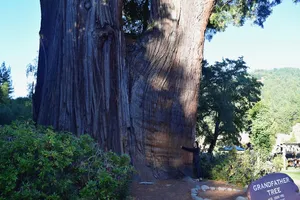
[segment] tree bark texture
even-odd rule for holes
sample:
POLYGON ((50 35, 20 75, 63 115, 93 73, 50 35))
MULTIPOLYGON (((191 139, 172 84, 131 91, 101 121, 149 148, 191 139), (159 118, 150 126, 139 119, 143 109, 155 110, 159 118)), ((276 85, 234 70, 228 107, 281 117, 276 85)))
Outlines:
POLYGON ((131 113, 133 134, 130 135, 131 154, 137 166, 151 166, 155 177, 163 178, 174 169, 179 168, 185 164, 191 163, 191 157, 185 152, 180 149, 180 145, 192 146, 195 135, 196 114, 197 110, 199 84, 201 73, 201 65, 203 52, 204 34, 206 27, 213 5, 213 1, 209 0, 190 0, 186 1, 178 0, 157 0, 151 2, 151 16, 154 23, 154 28, 146 33, 144 37, 135 45, 128 47, 127 58, 127 64, 131 71, 130 97, 130 109, 131 113))
POLYGON ((122 6, 121 1, 117 0, 102 1, 96 0, 40 0, 42 17, 40 33, 40 44, 37 85, 34 97, 34 118, 38 124, 46 125, 50 125, 59 130, 63 130, 70 131, 79 135, 85 133, 91 134, 99 143, 105 149, 121 152, 120 136, 128 129, 126 127, 130 125, 129 120, 127 78, 128 73, 124 67, 124 54, 122 28, 120 23, 122 6))
POLYGON ((33 99, 34 103, 34 118, 38 124, 50 125, 59 130, 67 130, 79 135, 85 133, 91 134, 105 150, 111 149, 116 152, 126 153, 130 154, 133 163, 142 177, 146 179, 153 177, 164 178, 172 171, 190 163, 192 157, 180 149, 180 145, 191 146, 195 137, 195 130, 198 94, 202 60, 205 29, 214 4, 214 0, 151 0, 151 19, 154 23, 154 27, 150 29, 134 44, 128 46, 125 66, 125 42, 122 35, 121 18, 122 0, 40 0, 42 14, 37 86, 33 99))

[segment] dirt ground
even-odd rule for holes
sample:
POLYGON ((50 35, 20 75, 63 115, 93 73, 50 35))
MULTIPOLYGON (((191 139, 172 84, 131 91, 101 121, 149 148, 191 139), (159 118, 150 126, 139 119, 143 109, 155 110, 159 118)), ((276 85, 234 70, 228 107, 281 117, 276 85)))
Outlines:
MULTIPOLYGON (((206 185, 216 187, 229 187, 239 189, 243 191, 243 189, 227 184, 223 182, 215 181, 204 181, 200 182, 183 179, 171 179, 169 180, 160 180, 155 182, 151 185, 147 185, 139 184, 139 182, 133 182, 131 185, 131 196, 133 200, 192 200, 191 195, 191 189, 198 185, 206 185)), ((230 191, 208 191, 204 192, 199 190, 198 196, 203 198, 207 198, 213 200, 234 200, 238 196, 246 196, 245 192, 230 191)))

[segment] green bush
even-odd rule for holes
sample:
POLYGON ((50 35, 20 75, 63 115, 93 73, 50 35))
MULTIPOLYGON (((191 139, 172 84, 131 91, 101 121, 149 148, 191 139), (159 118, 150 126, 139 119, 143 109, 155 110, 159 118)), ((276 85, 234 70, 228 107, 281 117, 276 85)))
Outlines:
POLYGON ((284 165, 282 155, 278 155, 274 157, 272 161, 274 167, 276 172, 279 172, 283 169, 284 165))
POLYGON ((210 179, 217 180, 227 181, 227 182, 242 186, 248 185, 252 181, 257 179, 269 173, 273 170, 271 162, 267 161, 267 157, 263 154, 256 152, 248 150, 242 153, 238 153, 233 150, 228 153, 216 155, 213 161, 213 166, 211 169, 211 175, 210 179))
POLYGON ((211 170, 214 164, 213 159, 214 158, 209 155, 211 154, 203 153, 201 154, 200 155, 200 167, 201 177, 209 179, 211 178, 211 170))
POLYGON ((225 154, 220 154, 216 156, 215 160, 215 164, 212 169, 211 173, 212 179, 216 180, 220 180, 229 181, 232 176, 234 172, 234 167, 236 159, 237 158, 236 151, 230 151, 229 153, 225 154))
POLYGON ((122 199, 126 197, 129 182, 133 169, 129 164, 130 160, 127 155, 119 156, 112 152, 103 152, 90 136, 84 135, 79 138, 69 133, 56 133, 50 128, 36 127, 31 123, 19 122, 15 122, 11 125, 0 128, 0 150, 1 154, 0 159, 0 199, 86 199, 122 199))

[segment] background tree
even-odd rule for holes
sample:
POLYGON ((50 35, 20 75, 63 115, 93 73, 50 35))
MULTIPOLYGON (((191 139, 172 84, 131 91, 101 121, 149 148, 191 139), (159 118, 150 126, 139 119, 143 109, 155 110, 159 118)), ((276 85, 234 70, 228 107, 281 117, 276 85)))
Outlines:
MULTIPOLYGON (((42 17, 40 35, 40 46, 36 89, 33 97, 34 109, 34 119, 38 124, 51 125, 57 129, 70 131, 78 135, 88 133, 94 137, 104 149, 129 153, 135 166, 145 177, 148 173, 146 165, 151 167, 150 173, 156 177, 164 177, 165 173, 186 163, 192 162, 177 148, 181 145, 191 145, 195 135, 198 94, 204 43, 206 27, 212 11, 218 16, 224 13, 233 14, 224 9, 228 6, 241 5, 238 9, 234 9, 242 18, 249 19, 255 17, 262 22, 271 12, 272 7, 278 4, 279 0, 267 1, 227 1, 222 4, 217 4, 212 0, 192 0, 184 1, 178 0, 124 1, 118 0, 102 1, 89 0, 85 1, 69 0, 65 1, 53 0, 40 0, 42 17), (122 17, 129 29, 141 33, 136 41, 125 44, 122 17), (133 13, 138 13, 138 18, 143 19, 139 28, 134 30, 137 21, 132 20, 133 13), (135 4, 125 4, 128 2, 144 2, 135 4), (139 12, 136 7, 144 9, 143 13, 139 12), (243 12, 249 8, 253 12, 243 12)), ((217 25, 232 23, 231 19, 223 21, 221 17, 216 17, 209 29, 219 31, 217 25)))
POLYGON ((281 68, 283 69, 263 70, 258 70, 252 73, 252 75, 258 78, 264 85, 262 89, 261 101, 250 110, 250 117, 253 123, 251 130, 251 139, 253 144, 260 150, 270 151, 275 141, 275 138, 278 133, 290 133, 292 126, 298 122, 300 118, 300 82, 299 78, 300 74, 300 70, 292 68, 281 68))
POLYGON ((0 104, 0 125, 9 124, 16 120, 23 120, 27 121, 28 120, 32 120, 32 101, 30 98, 24 97, 19 97, 15 99, 11 99, 8 103, 2 104, 0 104))
POLYGON ((1 65, 0 70, 0 103, 8 103, 8 102, 11 97, 12 92, 13 94, 13 90, 11 78, 11 69, 5 65, 5 63, 4 61, 1 65))
POLYGON ((32 98, 33 94, 34 94, 36 82, 37 76, 38 59, 37 56, 33 61, 33 62, 28 64, 26 68, 26 76, 29 82, 27 86, 28 93, 28 97, 31 98, 32 98))
POLYGON ((32 103, 30 99, 21 97, 16 99, 12 99, 11 95, 13 92, 13 88, 11 78, 11 68, 6 66, 5 62, 3 62, 0 67, 0 125, 6 124, 10 124, 13 120, 20 119, 27 119, 25 120, 32 118, 32 103))
POLYGON ((247 112, 259 99, 261 83, 259 82, 246 71, 248 67, 241 57, 237 60, 224 59, 222 62, 217 62, 213 65, 209 65, 205 62, 202 69, 202 76, 199 95, 198 122, 199 134, 205 137, 205 143, 210 145, 208 151, 211 154, 219 138, 224 144, 239 144, 239 134, 248 126, 247 116, 247 112))
POLYGON ((249 111, 249 115, 252 122, 251 131, 250 130, 251 142, 255 149, 265 154, 270 154, 268 153, 272 150, 272 146, 275 140, 275 135, 272 131, 270 127, 272 127, 273 119, 273 117, 269 110, 267 106, 262 103, 262 101, 260 101, 249 111))
MULTIPOLYGON (((206 32, 206 38, 210 40, 216 32, 221 32, 225 31, 228 25, 241 26, 247 21, 249 21, 256 25, 262 27, 267 18, 272 12, 273 7, 279 5, 283 0, 258 0, 260 1, 255 0, 251 1, 247 0, 219 0, 215 2, 212 14, 210 17, 206 32)), ((300 0, 293 0, 294 3, 300 2, 300 0)))
POLYGON ((255 76, 263 82, 264 86, 262 89, 262 103, 268 108, 273 120, 272 131, 276 133, 288 133, 291 131, 291 127, 300 119, 300 82, 299 78, 300 74, 300 70, 293 68, 280 68, 282 69, 266 70, 258 70, 252 73, 255 76))

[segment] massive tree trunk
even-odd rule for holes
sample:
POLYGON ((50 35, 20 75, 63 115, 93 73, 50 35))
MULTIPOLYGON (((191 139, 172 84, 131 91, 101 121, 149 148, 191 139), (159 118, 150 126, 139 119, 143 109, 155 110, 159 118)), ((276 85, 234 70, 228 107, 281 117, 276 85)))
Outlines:
POLYGON ((188 0, 190 1, 159 0, 161 1, 152 1, 151 6, 152 19, 154 22, 155 28, 147 32, 145 36, 135 45, 131 46, 128 51, 127 63, 131 70, 132 78, 130 98, 132 123, 132 127, 135 134, 131 135, 131 145, 136 148, 131 148, 134 161, 142 166, 147 165, 151 166, 151 169, 156 169, 154 175, 158 177, 163 177, 171 172, 171 168, 175 169, 186 163, 190 163, 191 159, 180 149, 180 145, 192 145, 195 135, 196 114, 197 110, 199 82, 201 73, 201 64, 203 51, 204 34, 208 19, 213 5, 213 1, 188 0))
POLYGON ((129 153, 134 164, 140 173, 141 177, 148 178, 154 177, 162 178, 175 169, 191 162, 191 157, 179 149, 179 145, 191 145, 194 140, 199 82, 200 80, 205 28, 213 6, 213 0, 151 0, 151 19, 154 23, 154 27, 145 33, 143 37, 134 44, 127 48, 126 66, 124 62, 125 54, 124 49, 125 45, 121 30, 121 0, 103 0, 41 0, 42 19, 40 32, 41 38, 37 84, 34 99, 34 117, 38 124, 51 125, 60 130, 67 130, 79 135, 87 132, 94 137, 104 149, 111 149, 116 152, 129 153))
POLYGON ((122 33, 121 18, 122 3, 118 0, 110 0, 106 2, 97 0, 40 0, 42 17, 40 35, 40 44, 37 85, 34 97, 34 118, 39 124, 50 125, 57 129, 70 131, 79 135, 85 133, 91 134, 100 144, 103 148, 107 150, 111 149, 117 152, 121 152, 120 137, 127 129, 126 127, 130 125, 129 120, 127 81, 128 72, 124 69, 124 45, 122 33))

